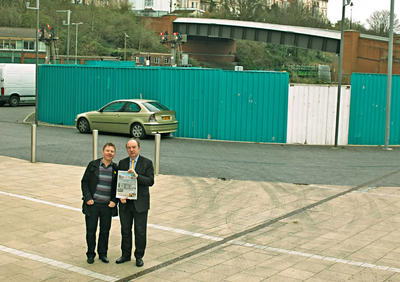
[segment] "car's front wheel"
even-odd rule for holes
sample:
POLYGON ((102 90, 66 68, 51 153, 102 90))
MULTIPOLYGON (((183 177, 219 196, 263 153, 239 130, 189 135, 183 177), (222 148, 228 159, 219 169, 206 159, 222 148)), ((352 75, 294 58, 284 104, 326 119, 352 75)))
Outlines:
POLYGON ((78 121, 78 130, 82 133, 86 133, 90 132, 90 126, 88 120, 84 118, 80 118, 78 121))
POLYGON ((147 135, 143 126, 139 123, 134 123, 131 127, 131 136, 135 138, 144 139, 147 135))

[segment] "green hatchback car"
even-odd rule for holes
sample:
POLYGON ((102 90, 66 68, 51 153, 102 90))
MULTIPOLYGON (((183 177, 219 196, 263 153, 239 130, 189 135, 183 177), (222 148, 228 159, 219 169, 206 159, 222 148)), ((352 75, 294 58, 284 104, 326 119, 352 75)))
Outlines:
POLYGON ((178 125, 175 112, 164 105, 155 100, 137 99, 125 99, 113 101, 104 106, 100 109, 96 111, 92 111, 78 114, 75 120, 75 127, 82 133, 88 133, 95 129, 102 132, 124 133, 129 134, 133 137, 142 139, 149 135, 154 135, 158 133, 163 135, 167 135, 177 131, 178 125))

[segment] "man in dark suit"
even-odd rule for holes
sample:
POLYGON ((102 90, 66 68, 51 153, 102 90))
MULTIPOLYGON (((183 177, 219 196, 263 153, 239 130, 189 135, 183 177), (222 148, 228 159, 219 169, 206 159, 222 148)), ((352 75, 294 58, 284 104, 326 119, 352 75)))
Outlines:
POLYGON ((134 221, 135 248, 134 255, 136 259, 136 265, 139 267, 143 266, 143 258, 146 246, 148 209, 150 208, 150 202, 149 187, 154 184, 154 170, 152 161, 139 154, 140 152, 140 143, 139 139, 132 138, 127 142, 126 147, 129 157, 123 159, 119 162, 118 169, 130 173, 134 174, 137 180, 137 200, 120 199, 119 208, 121 227, 121 232, 122 240, 121 244, 122 256, 116 260, 117 264, 126 262, 131 260, 132 244, 132 226, 134 221))
POLYGON ((81 181, 81 186, 83 197, 82 211, 85 215, 86 229, 87 253, 87 263, 92 264, 96 255, 95 251, 97 226, 100 218, 100 229, 97 250, 99 257, 104 263, 108 263, 107 253, 108 249, 109 233, 111 226, 112 216, 118 216, 116 193, 117 173, 117 165, 111 161, 115 154, 115 145, 111 143, 106 143, 103 148, 102 152, 103 158, 91 161, 87 167, 81 181))

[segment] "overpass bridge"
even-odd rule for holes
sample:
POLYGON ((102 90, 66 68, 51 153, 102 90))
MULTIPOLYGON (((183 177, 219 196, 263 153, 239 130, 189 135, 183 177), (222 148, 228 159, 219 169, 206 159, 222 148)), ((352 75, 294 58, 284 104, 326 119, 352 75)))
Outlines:
POLYGON ((235 40, 239 39, 244 40, 249 40, 267 43, 277 44, 310 49, 339 54, 340 50, 340 31, 303 27, 254 22, 200 18, 178 18, 173 21, 173 31, 188 35, 188 40, 198 41, 202 38, 207 38, 207 41, 217 39, 217 41, 235 40))
MULTIPOLYGON (((159 18, 148 18, 142 19, 147 27, 157 32, 162 32, 166 30, 171 33, 176 31, 187 35, 187 42, 182 45, 182 51, 198 61, 208 61, 235 62, 236 45, 235 40, 248 40, 310 49, 338 54, 340 53, 340 42, 341 36, 340 31, 295 26, 291 26, 254 22, 201 18, 184 18, 173 15, 169 15, 159 18)), ((388 58, 388 50, 389 38, 362 34, 355 30, 346 30, 344 34, 343 69, 343 83, 349 83, 351 74, 356 72, 387 74, 388 58)), ((400 35, 395 35, 393 54, 393 74, 400 74, 400 35)), ((332 72, 332 80, 337 81, 338 60, 334 60, 331 66, 332 72)))

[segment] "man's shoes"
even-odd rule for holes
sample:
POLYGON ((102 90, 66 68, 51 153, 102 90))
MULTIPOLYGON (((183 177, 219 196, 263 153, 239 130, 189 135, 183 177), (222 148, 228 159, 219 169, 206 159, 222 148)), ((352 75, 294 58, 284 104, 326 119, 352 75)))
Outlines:
POLYGON ((143 260, 141 258, 137 258, 136 261, 136 266, 138 267, 142 267, 144 264, 143 260))
POLYGON ((98 258, 104 263, 109 263, 109 258, 108 260, 107 256, 102 256, 98 258))
POLYGON ((129 261, 131 261, 131 258, 129 257, 124 257, 122 256, 116 260, 116 263, 119 264, 129 261))
POLYGON ((92 257, 88 257, 87 260, 88 265, 89 264, 93 264, 94 262, 94 258, 92 257))

